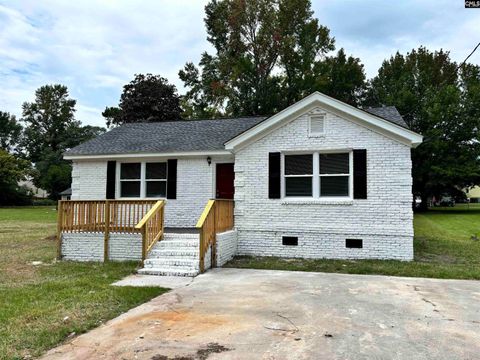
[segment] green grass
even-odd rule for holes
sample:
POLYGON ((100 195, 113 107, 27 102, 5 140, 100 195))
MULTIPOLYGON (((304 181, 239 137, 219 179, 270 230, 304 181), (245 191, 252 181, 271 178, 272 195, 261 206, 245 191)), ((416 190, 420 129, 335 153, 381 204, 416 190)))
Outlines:
POLYGON ((397 276, 442 278, 457 279, 480 279, 480 240, 472 240, 472 236, 476 236, 480 239, 480 204, 462 205, 451 208, 436 208, 426 213, 416 214, 414 220, 415 237, 414 242, 415 260, 411 262, 372 260, 333 260, 319 259, 315 260, 295 259, 288 259, 272 257, 237 257, 224 266, 235 268, 275 269, 284 270, 330 272, 357 274, 377 274, 397 276))
POLYGON ((82 333, 166 291, 166 289, 152 288, 112 287, 111 283, 134 272, 138 264, 134 262, 101 264, 97 263, 55 262, 56 246, 55 242, 56 212, 54 207, 24 207, 22 208, 0 208, 0 359, 19 359, 38 356, 46 350, 60 343, 70 335, 82 333), (41 265, 33 265, 32 261, 42 261, 41 265))

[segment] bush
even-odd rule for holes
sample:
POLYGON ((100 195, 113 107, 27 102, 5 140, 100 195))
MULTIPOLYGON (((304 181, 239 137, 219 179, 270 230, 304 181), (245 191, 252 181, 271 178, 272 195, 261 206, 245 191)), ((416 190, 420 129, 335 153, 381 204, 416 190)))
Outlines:
POLYGON ((33 201, 33 205, 36 206, 56 206, 57 204, 58 203, 54 200, 50 199, 34 199, 33 201))
POLYGON ((33 197, 30 191, 23 187, 16 186, 12 186, 0 193, 0 206, 21 206, 32 205, 32 201, 33 197))

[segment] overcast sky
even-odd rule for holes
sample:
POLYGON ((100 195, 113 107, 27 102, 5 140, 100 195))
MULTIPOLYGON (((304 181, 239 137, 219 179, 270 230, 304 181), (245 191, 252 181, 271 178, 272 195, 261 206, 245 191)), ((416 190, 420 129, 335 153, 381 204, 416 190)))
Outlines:
MULTIPOLYGON (((44 84, 61 83, 68 86, 71 97, 77 99, 77 118, 85 124, 105 126, 101 113, 105 107, 117 105, 123 85, 131 80, 136 72, 160 74, 176 85, 181 94, 184 90, 177 73, 187 61, 197 62, 202 52, 211 48, 207 42, 203 23, 205 0, 101 1, 55 1, 51 0, 13 1, 0 0, 0 109, 20 116, 22 102, 33 100, 35 89, 44 84)), ((480 40, 480 9, 464 9, 464 0, 408 0, 396 1, 374 0, 312 0, 313 8, 321 23, 329 28, 336 39, 337 48, 344 47, 348 53, 360 58, 365 66, 368 78, 374 76, 383 60, 398 51, 403 53, 421 45, 434 49, 450 50, 452 59, 462 61, 480 40)), ((480 64, 480 50, 470 58, 470 62, 480 64)))

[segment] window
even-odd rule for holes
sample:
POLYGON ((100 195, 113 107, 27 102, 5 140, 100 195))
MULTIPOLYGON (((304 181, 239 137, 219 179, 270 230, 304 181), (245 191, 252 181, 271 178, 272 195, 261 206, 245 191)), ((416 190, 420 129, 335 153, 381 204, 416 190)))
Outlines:
POLYGON ((349 164, 349 153, 343 153, 339 154, 319 154, 319 158, 320 180, 319 184, 320 188, 320 196, 349 196, 349 179, 350 175, 349 164))
POLYGON ((309 127, 309 135, 311 136, 315 136, 324 135, 325 133, 325 117, 324 113, 319 115, 314 115, 310 116, 309 127))
POLYGON ((341 197, 343 198, 351 196, 352 173, 351 166, 351 152, 335 153, 324 153, 314 152, 313 154, 289 155, 284 155, 284 197, 302 197, 325 198, 341 197))
POLYGON ((166 197, 167 169, 167 163, 146 163, 146 177, 145 175, 146 183, 146 197, 166 197))
POLYGON ((121 163, 120 180, 120 191, 121 197, 140 197, 141 187, 141 163, 121 163))
POLYGON ((121 198, 159 198, 166 197, 167 173, 167 164, 163 162, 147 163, 144 162, 140 163, 120 163, 120 182, 119 193, 121 198))
POLYGON ((312 185, 313 171, 312 154, 308 155, 291 155, 285 156, 285 172, 286 196, 312 196, 312 185))

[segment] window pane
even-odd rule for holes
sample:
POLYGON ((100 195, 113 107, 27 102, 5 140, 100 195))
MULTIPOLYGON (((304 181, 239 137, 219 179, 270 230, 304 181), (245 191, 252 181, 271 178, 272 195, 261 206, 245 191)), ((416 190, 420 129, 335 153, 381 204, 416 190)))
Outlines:
POLYGON ((120 187, 121 185, 121 197, 140 197, 140 181, 122 181, 120 187))
POLYGON ((166 163, 162 162, 164 163, 146 163, 146 179, 166 179, 166 171, 167 173, 166 167, 166 163))
POLYGON ((286 196, 312 196, 312 177, 285 177, 286 192, 286 196))
POLYGON ((147 182, 146 183, 146 196, 149 197, 165 197, 166 195, 166 181, 149 181, 147 182))
POLYGON ((121 166, 121 179, 140 179, 141 175, 141 164, 139 163, 122 163, 121 166))
POLYGON ((341 154, 320 154, 320 174, 349 174, 349 153, 343 153, 341 154))
POLYGON ((320 196, 348 196, 349 182, 349 176, 333 176, 325 177, 325 176, 320 178, 320 196))
POLYGON ((305 175, 313 173, 313 155, 310 154, 306 155, 285 155, 285 175, 305 175))

